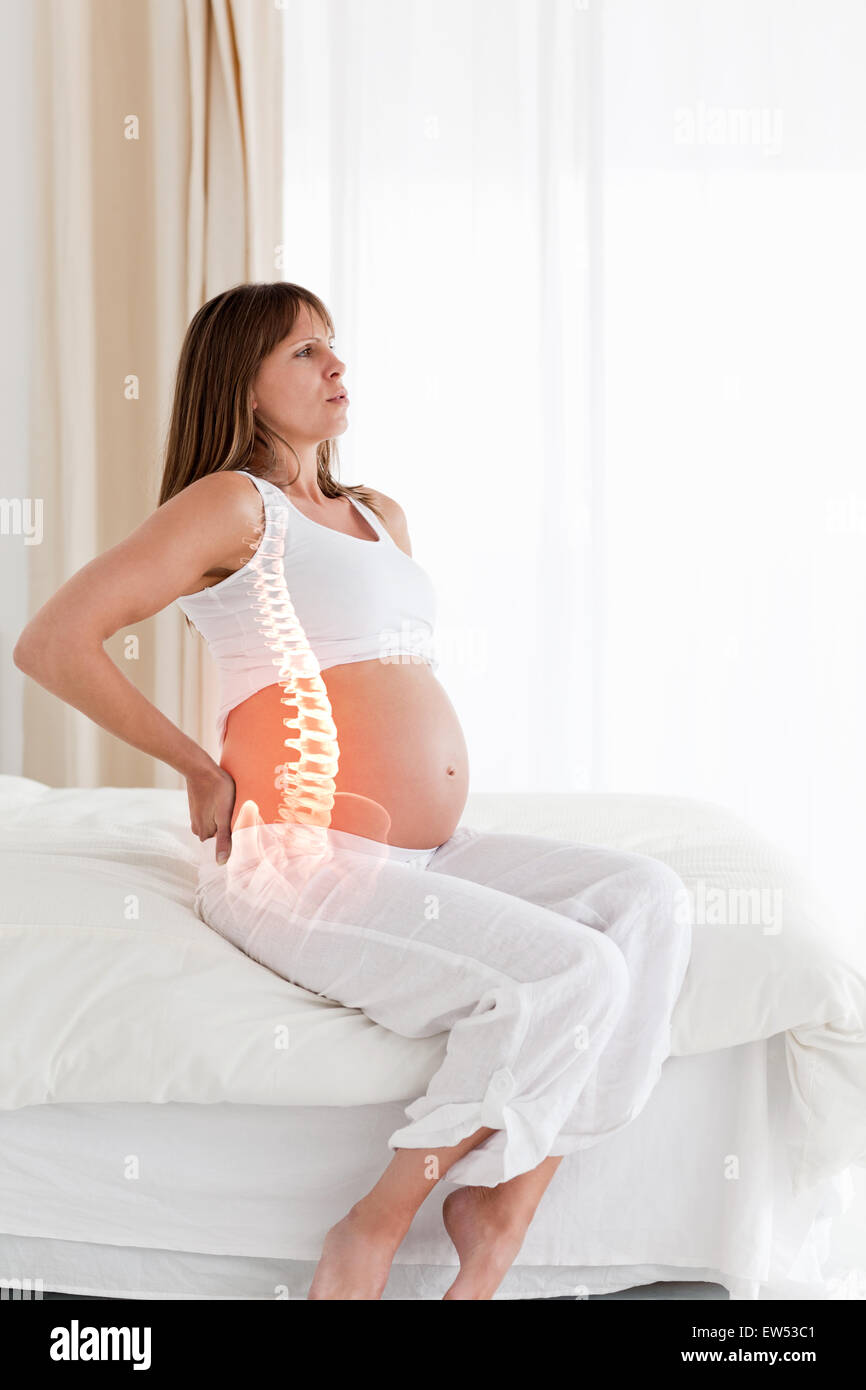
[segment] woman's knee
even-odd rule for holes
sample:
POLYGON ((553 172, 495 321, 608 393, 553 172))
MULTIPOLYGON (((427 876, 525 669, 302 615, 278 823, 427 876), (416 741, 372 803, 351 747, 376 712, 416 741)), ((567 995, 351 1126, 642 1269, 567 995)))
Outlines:
POLYGON ((692 915, 690 895, 679 874, 668 864, 652 858, 651 865, 646 871, 654 901, 658 904, 658 916, 665 924, 668 930, 690 940, 692 929, 692 915))
POLYGON ((630 901, 641 900, 652 913, 653 919, 690 930, 691 922, 690 901, 688 891, 678 873, 667 863, 648 855, 637 853, 627 853, 622 856, 621 869, 623 880, 630 901))

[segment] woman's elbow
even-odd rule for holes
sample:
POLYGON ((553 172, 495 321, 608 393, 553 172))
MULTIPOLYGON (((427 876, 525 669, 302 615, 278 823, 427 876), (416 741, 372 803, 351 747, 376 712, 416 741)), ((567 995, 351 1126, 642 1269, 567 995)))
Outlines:
POLYGON ((58 655, 57 642, 53 640, 43 631, 30 624, 20 634, 12 653, 12 658, 16 667, 29 676, 36 678, 47 675, 50 670, 56 668, 58 655))
POLYGON ((19 636, 12 652, 12 658, 14 665, 25 673, 29 673, 36 654, 37 645, 26 627, 19 636))

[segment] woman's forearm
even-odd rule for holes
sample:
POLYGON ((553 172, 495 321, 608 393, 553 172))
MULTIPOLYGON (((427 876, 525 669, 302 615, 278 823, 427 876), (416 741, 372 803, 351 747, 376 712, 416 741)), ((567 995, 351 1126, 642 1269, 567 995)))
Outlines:
POLYGON ((185 777, 218 768, 213 758, 193 740, 186 735, 147 699, 121 671, 99 643, 72 652, 68 647, 53 657, 45 651, 37 658, 14 653, 15 664, 45 689, 83 713, 95 723, 137 749, 164 762, 185 777))

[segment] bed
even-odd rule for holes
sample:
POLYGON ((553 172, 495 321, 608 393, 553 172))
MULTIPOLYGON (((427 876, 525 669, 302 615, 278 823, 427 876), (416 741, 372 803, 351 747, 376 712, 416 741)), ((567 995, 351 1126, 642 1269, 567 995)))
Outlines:
MULTIPOLYGON (((55 1292, 147 1299, 305 1298, 325 1232, 375 1180, 388 1160, 387 1138, 442 1061, 447 1036, 403 1039, 351 1009, 310 994, 250 960, 203 924, 192 910, 198 860, 214 850, 191 835, 185 791, 123 788, 61 789, 9 775, 0 779, 3 894, 0 928, 0 1279, 55 1292)), ((670 862, 689 888, 694 924, 693 958, 674 1014, 672 1051, 647 1107, 624 1132, 562 1161, 498 1298, 588 1297, 664 1281, 720 1284, 732 1298, 866 1298, 866 960, 857 925, 838 921, 783 853, 726 808, 689 799, 632 795, 474 793, 463 823, 633 849, 670 862)), ((432 1191, 397 1253, 385 1299, 439 1299, 454 1276, 457 1257, 440 1223, 447 1178, 432 1191)))

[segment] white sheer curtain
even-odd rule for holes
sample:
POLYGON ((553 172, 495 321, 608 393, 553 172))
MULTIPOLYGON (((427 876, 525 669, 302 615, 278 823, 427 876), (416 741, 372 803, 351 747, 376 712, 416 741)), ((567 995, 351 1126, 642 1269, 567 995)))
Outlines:
POLYGON ((350 427, 341 439, 342 479, 371 484, 399 501, 407 513, 414 554, 437 586, 439 676, 459 712, 469 746, 474 789, 587 786, 592 752, 591 463, 588 445, 587 158, 591 16, 567 0, 426 0, 367 0, 360 4, 290 0, 281 7, 286 25, 286 236, 281 274, 322 294, 335 316, 338 349, 347 365, 350 427))
POLYGON ((734 807, 786 845, 843 911, 863 922, 866 830, 866 658, 866 507, 863 384, 866 373, 866 86, 866 8, 860 0, 832 0, 817 6, 794 0, 606 0, 604 8, 604 474, 602 694, 596 724, 601 785, 631 791, 661 791, 713 799, 734 807))
MULTIPOLYGON (((8 501, 38 508, 40 539, 31 546, 18 534, 0 534, 0 754, 2 770, 60 786, 184 786, 179 773, 117 738, 12 666, 11 652, 25 624, 76 571, 133 531, 156 506, 177 359, 188 321, 205 300, 240 280, 274 278, 275 245, 281 236, 281 23, 274 6, 255 0, 40 0, 14 7, 1 0, 0 27, 4 40, 4 102, 9 212, 3 227, 9 253, 2 300, 8 347, 2 378, 9 397, 1 485, 8 501)), ((214 752, 215 671, 203 642, 188 631, 172 604, 147 622, 130 624, 108 639, 105 650, 132 683, 190 735, 214 752)))
POLYGON ((319 291, 333 310, 352 403, 341 476, 382 488, 405 506, 416 556, 432 573, 440 596, 440 673, 468 733, 473 789, 672 793, 731 805, 787 847, 847 912, 864 910, 860 883, 866 778, 864 620, 863 363, 866 115, 862 84, 866 9, 855 0, 812 6, 791 0, 494 0, 281 0, 286 58, 286 212, 280 274, 319 291))

